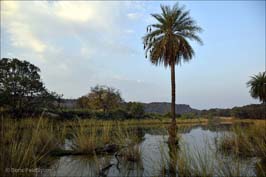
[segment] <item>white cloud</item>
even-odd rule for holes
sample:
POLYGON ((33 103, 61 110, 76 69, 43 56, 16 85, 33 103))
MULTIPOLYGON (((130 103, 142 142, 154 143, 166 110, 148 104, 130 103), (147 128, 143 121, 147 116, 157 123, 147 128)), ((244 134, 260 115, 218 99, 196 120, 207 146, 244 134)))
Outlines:
POLYGON ((10 39, 12 43, 15 47, 19 47, 31 49, 38 53, 44 52, 46 45, 36 36, 32 33, 30 25, 31 24, 25 23, 19 20, 24 16, 19 13, 21 13, 20 9, 19 4, 13 1, 4 1, 6 2, 1 3, 3 10, 1 16, 1 26, 3 26, 11 36, 10 39))
POLYGON ((135 31, 131 29, 127 29, 126 31, 125 29, 125 33, 129 34, 133 34, 135 31))
POLYGON ((13 22, 8 25, 9 30, 8 32, 10 33, 11 37, 12 44, 17 47, 28 48, 33 50, 36 52, 41 53, 45 51, 46 45, 35 36, 31 33, 30 28, 27 24, 25 24, 17 22, 13 22))
POLYGON ((67 97, 82 95, 89 88, 88 83, 95 84, 98 82, 106 82, 109 78, 112 72, 110 65, 116 65, 113 63, 126 60, 136 54, 135 50, 128 41, 134 30, 130 24, 125 22, 129 21, 127 15, 129 11, 134 13, 134 9, 139 7, 134 7, 134 3, 122 2, 98 2, 80 1, 76 2, 66 1, 1 1, 1 30, 1 34, 6 36, 1 39, 1 49, 3 57, 10 56, 10 53, 16 57, 30 62, 40 67, 43 80, 49 89, 62 93, 67 97), (111 73, 105 75, 102 73, 111 73), (100 79, 96 79, 99 75, 100 79))
POLYGON ((92 52, 89 48, 85 47, 81 47, 80 52, 82 56, 87 57, 92 55, 92 52))
POLYGON ((79 22, 86 22, 90 19, 94 18, 95 14, 94 10, 85 2, 75 2, 75 3, 68 1, 60 1, 62 2, 57 2, 54 4, 55 14, 60 17, 66 20, 74 21, 79 22))
POLYGON ((10 16, 15 14, 17 12, 18 8, 18 4, 14 1, 1 1, 1 11, 2 11, 1 13, 6 16, 10 16))
POLYGON ((128 12, 127 17, 132 20, 137 20, 142 17, 142 14, 138 13, 129 13, 128 12))

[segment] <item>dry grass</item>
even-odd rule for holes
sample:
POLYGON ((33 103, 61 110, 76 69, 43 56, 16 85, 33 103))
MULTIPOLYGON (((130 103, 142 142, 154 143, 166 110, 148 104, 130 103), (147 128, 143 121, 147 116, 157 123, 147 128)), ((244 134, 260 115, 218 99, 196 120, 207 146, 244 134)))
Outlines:
POLYGON ((32 119, 30 120, 20 121, 8 119, 2 119, 1 138, 1 174, 4 174, 6 176, 34 176, 34 173, 29 173, 25 172, 21 173, 9 173, 6 169, 34 169, 38 167, 41 163, 43 164, 45 160, 48 156, 50 152, 59 147, 61 142, 56 135, 53 124, 52 124, 44 118, 40 118, 31 123, 32 119), (26 128, 22 126, 28 127, 26 128))
POLYGON ((110 143, 112 141, 111 138, 111 134, 112 126, 109 121, 105 122, 98 122, 102 126, 95 125, 94 121, 89 122, 81 120, 76 121, 78 122, 73 122, 72 126, 71 135, 73 144, 72 147, 73 150, 82 153, 89 154, 93 154, 97 147, 102 147, 106 144, 110 143))
POLYGON ((244 127, 236 126, 231 129, 232 133, 228 134, 224 134, 221 138, 219 142, 218 147, 221 151, 228 153, 229 152, 242 156, 255 156, 260 157, 264 161, 266 158, 266 125, 265 121, 261 120, 255 120, 253 124, 246 127, 244 127))
MULTIPOLYGON (((16 169, 27 168, 36 168, 45 162, 46 157, 53 151, 61 148, 67 134, 71 137, 73 143, 72 147, 74 151, 81 152, 88 154, 94 154, 96 148, 113 143, 125 148, 120 152, 123 159, 136 162, 141 160, 142 153, 139 144, 141 141, 141 137, 137 135, 135 127, 144 126, 157 126, 167 127, 171 120, 167 119, 160 120, 158 119, 132 120, 119 121, 107 120, 99 120, 91 119, 61 122, 56 122, 43 118, 37 119, 32 118, 30 119, 17 120, 7 119, 2 119, 1 135, 2 133, 1 144, 1 174, 8 176, 19 176, 19 174, 6 174, 4 170, 11 167, 16 169)), ((220 150, 227 153, 231 152, 240 156, 257 156, 263 160, 257 165, 259 169, 264 169, 266 160, 266 121, 260 120, 240 120, 231 118, 229 119, 221 118, 222 122, 241 122, 248 123, 252 122, 255 123, 245 128, 241 128, 236 125, 232 130, 233 134, 225 134, 220 140, 218 145, 220 150)), ((213 176, 215 168, 219 170, 219 174, 229 176, 240 174, 239 168, 235 170, 226 166, 229 164, 221 162, 219 167, 214 167, 208 155, 204 152, 196 152, 193 154, 183 152, 183 154, 179 154, 176 164, 178 169, 178 176, 196 175, 201 176, 213 176)), ((179 130, 186 129, 195 124, 205 124, 209 121, 206 119, 183 119, 177 121, 179 130)), ((35 175, 32 173, 23 173, 22 177, 35 175)), ((166 168, 166 164, 162 165, 166 168)))
MULTIPOLYGON (((164 119, 140 119, 142 120, 137 119, 119 120, 106 120, 88 119, 84 119, 79 121, 85 126, 89 126, 92 124, 93 124, 97 126, 104 126, 107 124, 114 126, 130 126, 139 125, 143 126, 148 125, 158 125, 169 124, 171 123, 171 119, 167 118, 162 118, 164 119)), ((198 119, 176 119, 177 124, 197 124, 208 123, 208 119, 202 118, 198 119)), ((77 121, 69 121, 65 122, 66 127, 79 126, 80 123, 77 121)))
POLYGON ((136 145, 129 146, 122 151, 120 155, 124 158, 123 159, 128 161, 135 162, 139 162, 141 159, 141 154, 142 152, 140 147, 137 143, 136 145))

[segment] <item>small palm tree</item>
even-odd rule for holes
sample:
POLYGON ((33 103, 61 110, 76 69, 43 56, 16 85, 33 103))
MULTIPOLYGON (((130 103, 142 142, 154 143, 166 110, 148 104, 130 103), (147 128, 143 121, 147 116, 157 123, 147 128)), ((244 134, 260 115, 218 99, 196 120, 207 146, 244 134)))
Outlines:
POLYGON ((179 7, 177 2, 173 7, 165 6, 161 5, 162 14, 150 14, 157 20, 157 24, 152 24, 147 26, 147 34, 143 37, 145 53, 146 53, 146 59, 148 55, 151 62, 156 65, 163 64, 166 68, 169 67, 171 68, 171 82, 172 98, 171 107, 172 121, 170 130, 174 131, 169 131, 169 135, 176 136, 175 102, 175 65, 181 64, 181 61, 187 61, 191 60, 194 54, 194 50, 189 43, 188 40, 192 40, 196 41, 202 45, 202 41, 197 33, 203 31, 190 16, 189 11, 185 11, 183 7, 179 7))
POLYGON ((266 103, 266 72, 261 72, 257 75, 251 76, 251 79, 247 82, 247 86, 250 87, 250 93, 253 98, 258 99, 264 103, 265 105, 266 103))

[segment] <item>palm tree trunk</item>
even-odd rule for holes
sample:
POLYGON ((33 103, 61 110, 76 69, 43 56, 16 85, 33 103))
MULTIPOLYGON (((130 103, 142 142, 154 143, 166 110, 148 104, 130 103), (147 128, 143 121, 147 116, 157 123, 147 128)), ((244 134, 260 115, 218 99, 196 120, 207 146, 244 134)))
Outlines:
POLYGON ((169 143, 171 144, 175 144, 176 142, 176 129, 177 131, 176 125, 175 108, 175 64, 174 61, 171 65, 171 94, 172 98, 171 107, 172 120, 171 124, 169 128, 169 143))
POLYGON ((176 122, 175 115, 175 63, 172 63, 171 66, 171 97, 172 99, 171 106, 172 122, 172 123, 176 122))

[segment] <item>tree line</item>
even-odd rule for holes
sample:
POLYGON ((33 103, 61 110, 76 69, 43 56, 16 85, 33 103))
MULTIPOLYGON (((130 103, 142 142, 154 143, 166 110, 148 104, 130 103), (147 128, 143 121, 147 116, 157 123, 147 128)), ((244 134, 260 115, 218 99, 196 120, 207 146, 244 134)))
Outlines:
POLYGON ((104 118, 109 117, 114 118, 118 117, 127 118, 143 118, 145 115, 144 108, 142 104, 135 102, 126 103, 122 98, 119 90, 106 86, 96 86, 91 88, 90 93, 79 98, 78 99, 78 110, 65 110, 60 107, 63 95, 49 90, 47 89, 41 79, 40 73, 40 69, 27 61, 23 61, 16 58, 11 59, 9 58, 2 58, 0 61, 0 108, 1 114, 6 114, 12 117, 19 118, 21 117, 36 116, 46 112, 56 113, 60 115, 68 117, 83 116, 97 117, 104 118))
POLYGON ((243 106, 241 107, 234 107, 231 109, 218 109, 201 110, 198 116, 209 118, 218 117, 234 117, 244 119, 266 119, 266 105, 264 104, 252 104, 250 105, 243 106))
MULTIPOLYGON (((23 117, 40 115, 44 112, 50 112, 55 113, 64 118, 71 117, 82 117, 86 118, 90 117, 101 118, 113 118, 111 119, 121 118, 125 119, 132 118, 156 117, 158 115, 150 114, 145 114, 144 108, 143 104, 136 102, 130 102, 126 103, 123 99, 119 90, 111 87, 98 85, 90 89, 89 93, 79 98, 77 102, 79 108, 75 109, 63 109, 60 105, 63 95, 49 90, 46 88, 40 77, 40 69, 27 61, 22 61, 16 58, 12 59, 8 58, 2 58, 0 61, 0 114, 8 114, 9 116, 18 118, 23 117)), ((250 87, 250 93, 252 97, 260 100, 263 104, 251 105, 229 109, 218 109, 202 110, 197 116, 211 117, 216 116, 230 116, 242 118, 265 118, 266 113, 266 109, 265 105, 266 101, 266 76, 265 71, 254 76, 247 82, 247 86, 250 87)), ((192 118, 196 115, 189 114, 182 116, 185 117, 192 118)), ((172 117, 169 112, 165 117, 172 117)))

